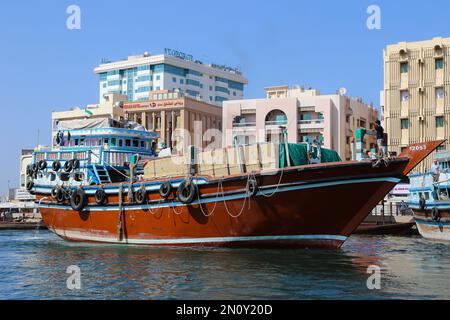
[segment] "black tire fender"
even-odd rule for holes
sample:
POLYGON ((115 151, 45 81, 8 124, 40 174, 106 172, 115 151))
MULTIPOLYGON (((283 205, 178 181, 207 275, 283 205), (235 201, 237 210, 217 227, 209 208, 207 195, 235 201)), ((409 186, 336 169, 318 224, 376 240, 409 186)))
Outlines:
POLYGON ((32 181, 28 181, 26 185, 26 189, 29 193, 33 188, 34 186, 34 182, 32 181))
POLYGON ((61 162, 57 160, 52 163, 52 167, 53 171, 58 172, 61 168, 61 162))
POLYGON ((197 191, 197 187, 192 181, 188 182, 189 181, 185 180, 184 181, 180 183, 177 193, 178 199, 181 203, 186 204, 191 204, 194 200, 197 191))
POLYGON ((73 163, 72 160, 68 160, 70 161, 66 161, 64 165, 64 171, 68 173, 72 171, 73 167, 73 163))
POLYGON ((106 204, 107 200, 107 196, 105 191, 102 187, 95 192, 95 196, 96 204, 98 205, 102 205, 106 204))
POLYGON ((38 162, 38 170, 41 170, 42 171, 46 169, 48 164, 47 163, 45 160, 42 160, 38 162))
POLYGON ((258 187, 257 183, 255 179, 249 179, 247 185, 246 189, 247 193, 247 196, 250 197, 256 196, 256 195, 258 191, 258 187))
POLYGON ((82 189, 77 189, 72 192, 70 199, 70 204, 73 210, 76 211, 81 211, 86 207, 87 203, 87 196, 84 190, 82 189))
POLYGON ((62 187, 58 187, 56 193, 56 199, 58 203, 64 203, 65 197, 65 193, 62 187))
POLYGON ((147 196, 148 195, 146 190, 144 186, 136 191, 134 195, 134 200, 135 198, 136 203, 140 204, 144 204, 148 201, 147 196))
POLYGON ((441 215, 438 208, 436 207, 434 207, 431 212, 432 218, 433 221, 440 222, 441 218, 441 215))
POLYGON ((162 184, 161 185, 159 191, 160 196, 164 199, 168 199, 173 190, 173 188, 172 184, 168 181, 167 181, 162 184))

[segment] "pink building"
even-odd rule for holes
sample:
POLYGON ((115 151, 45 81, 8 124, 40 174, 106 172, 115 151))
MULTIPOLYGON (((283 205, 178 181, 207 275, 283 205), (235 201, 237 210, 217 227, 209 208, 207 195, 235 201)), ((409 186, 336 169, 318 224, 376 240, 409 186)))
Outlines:
MULTIPOLYGON (((266 88, 266 99, 256 99, 225 101, 223 105, 223 120, 224 142, 225 146, 231 146, 236 138, 238 144, 249 144, 260 142, 277 140, 282 129, 286 127, 288 143, 300 143, 312 139, 321 139, 325 148, 334 149, 339 153, 342 159, 351 159, 351 145, 354 140, 355 129, 359 127, 369 129, 373 128, 373 122, 378 119, 378 111, 372 106, 363 103, 361 99, 354 99, 339 93, 332 95, 321 95, 319 91, 314 89, 306 90, 300 87, 290 88, 286 86, 266 88)), ((366 149, 372 148, 374 143, 373 139, 367 139, 366 149)))

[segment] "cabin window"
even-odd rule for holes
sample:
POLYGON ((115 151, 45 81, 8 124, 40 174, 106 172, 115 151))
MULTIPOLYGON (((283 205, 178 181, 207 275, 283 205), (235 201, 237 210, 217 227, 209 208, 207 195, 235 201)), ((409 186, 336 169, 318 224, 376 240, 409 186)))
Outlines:
POLYGON ((104 141, 104 147, 107 147, 109 143, 109 139, 107 138, 105 138, 104 141))
POLYGON ((119 147, 123 147, 123 140, 121 139, 119 139, 119 147))
POLYGON ((145 147, 145 142, 144 141, 140 141, 141 147, 143 150, 145 147))
POLYGON ((111 146, 115 147, 116 145, 116 138, 111 138, 111 146))
POLYGON ((79 139, 75 139, 75 146, 78 146, 79 144, 79 139))
POLYGON ((85 138, 81 138, 80 141, 80 145, 83 146, 85 145, 85 138))
POLYGON ((139 146, 139 140, 133 140, 133 146, 134 148, 138 148, 139 146))
POLYGON ((131 147, 131 140, 127 139, 126 142, 126 147, 131 147))
POLYGON ((74 174, 74 180, 78 182, 82 182, 84 179, 84 174, 82 172, 78 172, 74 174))

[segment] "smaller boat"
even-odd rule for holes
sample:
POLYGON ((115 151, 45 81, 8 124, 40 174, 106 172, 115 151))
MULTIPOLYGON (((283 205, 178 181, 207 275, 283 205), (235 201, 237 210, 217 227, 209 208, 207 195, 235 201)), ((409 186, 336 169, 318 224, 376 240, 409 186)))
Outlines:
POLYGON ((425 238, 435 240, 450 241, 450 151, 438 152, 435 157, 440 166, 440 173, 439 178, 435 180, 431 172, 422 174, 410 174, 410 180, 411 184, 408 205, 413 211, 416 224, 420 234, 425 238))

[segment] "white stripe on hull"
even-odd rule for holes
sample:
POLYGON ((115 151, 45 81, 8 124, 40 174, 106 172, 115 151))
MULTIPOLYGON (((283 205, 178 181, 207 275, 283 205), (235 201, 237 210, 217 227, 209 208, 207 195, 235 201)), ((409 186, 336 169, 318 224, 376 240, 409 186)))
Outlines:
POLYGON ((105 236, 100 236, 90 235, 79 231, 56 229, 50 229, 58 235, 64 238, 75 240, 94 242, 112 243, 121 244, 161 245, 196 245, 218 243, 249 242, 262 241, 260 242, 281 241, 325 241, 329 242, 334 241, 346 241, 347 237, 338 235, 296 235, 274 236, 258 236, 236 237, 223 237, 201 238, 183 238, 161 239, 124 239, 123 241, 119 241, 117 237, 105 236))

